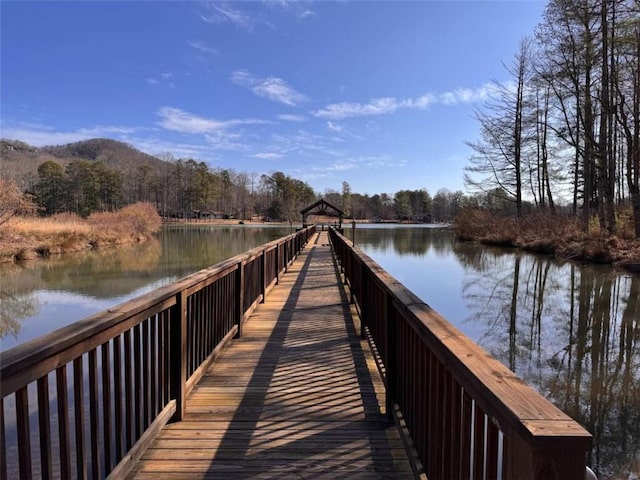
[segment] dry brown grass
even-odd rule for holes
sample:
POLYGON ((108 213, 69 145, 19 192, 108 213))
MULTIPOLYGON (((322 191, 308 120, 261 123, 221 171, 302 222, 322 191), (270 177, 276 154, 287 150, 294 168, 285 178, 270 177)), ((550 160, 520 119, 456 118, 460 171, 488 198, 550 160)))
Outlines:
POLYGON ((55 254, 75 252, 99 246, 137 242, 148 238, 160 229, 161 220, 153 206, 147 202, 128 206, 118 211, 91 215, 86 221, 77 215, 66 213, 47 218, 29 217, 14 217, 0 228, 0 261, 9 261, 29 259, 55 254))
POLYGON ((632 218, 628 212, 622 211, 618 218, 618 236, 607 236, 601 233, 595 218, 590 225, 589 234, 583 232, 577 219, 573 216, 553 215, 546 213, 539 213, 519 218, 498 216, 482 209, 471 209, 460 212, 454 224, 454 231, 459 239, 477 241, 484 244, 517 247, 532 252, 555 255, 567 259, 600 263, 615 264, 634 271, 640 270, 640 240, 633 237, 633 229, 632 218))

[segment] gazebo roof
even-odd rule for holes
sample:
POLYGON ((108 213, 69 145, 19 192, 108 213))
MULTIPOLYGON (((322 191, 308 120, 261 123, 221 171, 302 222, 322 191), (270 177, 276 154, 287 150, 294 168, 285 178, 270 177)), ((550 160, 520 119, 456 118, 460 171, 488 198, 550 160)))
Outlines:
POLYGON ((310 205, 299 212, 304 216, 310 213, 316 214, 317 213, 327 214, 327 209, 334 210, 341 218, 344 214, 344 212, 328 202, 324 199, 321 199, 310 205), (314 208, 318 208, 318 210, 314 212, 310 212, 314 209, 314 208))

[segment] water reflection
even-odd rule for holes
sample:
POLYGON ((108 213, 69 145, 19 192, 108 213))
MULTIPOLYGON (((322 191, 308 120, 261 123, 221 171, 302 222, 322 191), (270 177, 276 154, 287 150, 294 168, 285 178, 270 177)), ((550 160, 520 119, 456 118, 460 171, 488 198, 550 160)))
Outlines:
POLYGON ((601 479, 638 479, 640 474, 640 276, 613 271, 610 267, 567 263, 545 256, 538 256, 455 241, 448 230, 405 228, 377 229, 357 229, 356 242, 368 254, 498 359, 594 434, 594 446, 589 463, 601 479), (461 280, 446 293, 439 289, 449 275, 461 280), (440 268, 444 257, 449 257, 451 269, 440 268))
POLYGON ((166 226, 158 238, 143 243, 72 254, 13 265, 0 265, 0 349, 5 350, 126 300, 269 241, 291 233, 291 227, 254 227, 248 226, 222 227, 201 225, 203 226, 166 226))

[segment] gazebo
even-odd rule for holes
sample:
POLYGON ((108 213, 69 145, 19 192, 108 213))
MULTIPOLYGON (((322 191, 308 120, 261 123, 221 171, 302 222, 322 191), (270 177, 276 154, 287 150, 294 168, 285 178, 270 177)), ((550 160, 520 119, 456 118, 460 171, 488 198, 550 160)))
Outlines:
POLYGON ((303 227, 308 226, 308 218, 311 216, 318 216, 338 218, 339 226, 337 227, 341 230, 344 212, 322 198, 309 206, 301 210, 303 227))

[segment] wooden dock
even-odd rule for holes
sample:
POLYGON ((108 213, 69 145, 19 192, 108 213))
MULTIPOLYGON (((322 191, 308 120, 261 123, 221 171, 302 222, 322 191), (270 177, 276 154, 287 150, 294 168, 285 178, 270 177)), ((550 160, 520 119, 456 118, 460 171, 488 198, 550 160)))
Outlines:
POLYGON ((183 421, 167 425, 156 438, 128 477, 142 479, 213 478, 235 479, 300 478, 329 479, 407 479, 413 476, 403 443, 394 424, 389 421, 384 410, 384 388, 367 345, 357 334, 359 320, 352 310, 335 265, 326 232, 321 232, 314 237, 267 297, 265 303, 259 305, 243 327, 242 337, 234 341, 209 368, 206 374, 188 398, 183 421))

